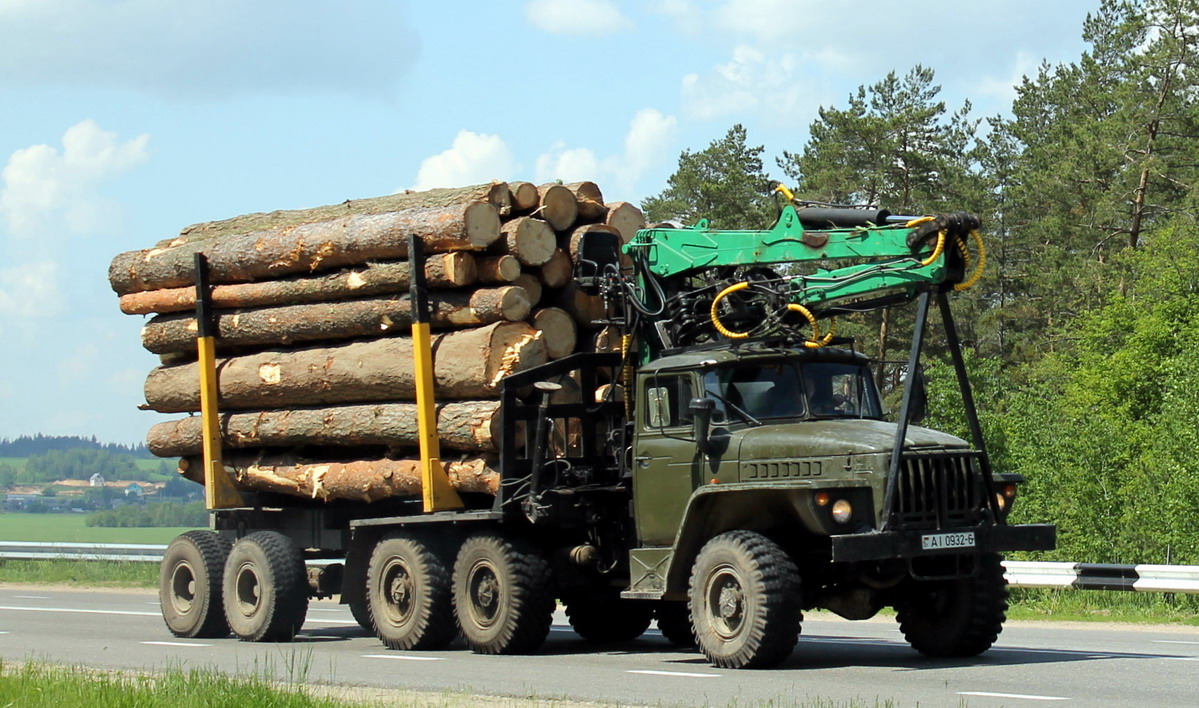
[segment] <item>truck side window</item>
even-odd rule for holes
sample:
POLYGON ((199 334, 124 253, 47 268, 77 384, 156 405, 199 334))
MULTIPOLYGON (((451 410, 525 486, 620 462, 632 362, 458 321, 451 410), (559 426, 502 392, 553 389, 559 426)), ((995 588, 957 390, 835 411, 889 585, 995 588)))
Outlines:
POLYGON ((692 397, 692 386, 690 377, 685 375, 652 376, 647 383, 647 428, 666 428, 692 425, 689 404, 692 397))

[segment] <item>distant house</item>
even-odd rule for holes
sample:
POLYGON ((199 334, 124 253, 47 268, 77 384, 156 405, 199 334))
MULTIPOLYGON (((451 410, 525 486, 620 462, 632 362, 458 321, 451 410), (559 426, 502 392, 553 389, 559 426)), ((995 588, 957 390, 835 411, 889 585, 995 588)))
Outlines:
POLYGON ((106 481, 104 477, 99 473, 94 473, 89 479, 89 487, 103 487, 106 481))
POLYGON ((139 499, 139 500, 143 498, 145 493, 141 486, 136 483, 132 483, 125 489, 124 493, 127 498, 139 499))

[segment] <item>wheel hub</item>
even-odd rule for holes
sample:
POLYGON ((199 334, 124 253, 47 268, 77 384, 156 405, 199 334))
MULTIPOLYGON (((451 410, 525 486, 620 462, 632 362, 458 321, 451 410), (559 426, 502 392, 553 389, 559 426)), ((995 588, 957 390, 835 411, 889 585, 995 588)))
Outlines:
POLYGON ((196 587, 195 574, 190 564, 186 562, 180 562, 175 566, 171 578, 171 593, 170 598, 173 608, 180 614, 185 614, 191 611, 195 601, 196 587))
POLYGON ((240 567, 237 572, 235 585, 237 607, 242 614, 247 617, 254 615, 257 611, 261 602, 260 589, 260 580, 254 568, 247 564, 240 567))
POLYGON ((710 575, 706 590, 708 611, 713 631, 726 640, 736 637, 742 630, 746 613, 745 594, 741 580, 736 570, 730 566, 724 566, 717 569, 710 575))
POLYGON ((397 560, 390 565, 385 574, 385 595, 387 599, 387 611, 397 622, 405 619, 411 611, 412 601, 416 593, 413 577, 403 563, 397 560))
POLYGON ((496 620, 500 603, 501 587, 494 568, 486 564, 478 564, 472 571, 470 578, 471 611, 480 626, 491 626, 496 620))

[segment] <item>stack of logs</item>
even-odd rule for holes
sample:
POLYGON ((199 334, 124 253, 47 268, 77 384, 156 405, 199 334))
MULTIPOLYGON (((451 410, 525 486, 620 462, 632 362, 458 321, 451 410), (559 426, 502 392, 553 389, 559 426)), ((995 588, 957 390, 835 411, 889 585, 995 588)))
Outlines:
MULTIPOLYGON (((428 256, 424 268, 430 299, 439 438, 451 483, 461 491, 495 494, 498 480, 493 458, 499 441, 499 381, 505 376, 572 353, 605 346, 606 336, 595 323, 605 317, 603 302, 574 288, 571 269, 581 233, 611 231, 627 242, 645 222, 636 206, 623 202, 606 203, 594 182, 536 185, 526 182, 498 183, 406 193, 305 210, 254 214, 186 227, 178 237, 145 250, 122 253, 113 260, 108 277, 125 314, 153 315, 141 331, 144 347, 162 358, 145 382, 146 408, 163 413, 199 412, 193 254, 206 254, 216 316, 218 389, 225 464, 239 489, 285 493, 323 500, 344 499, 367 501, 420 495, 407 252, 408 235, 422 236, 428 256)), ((200 417, 190 416, 152 426, 147 445, 158 456, 182 457, 179 470, 192 481, 202 482, 200 417)))

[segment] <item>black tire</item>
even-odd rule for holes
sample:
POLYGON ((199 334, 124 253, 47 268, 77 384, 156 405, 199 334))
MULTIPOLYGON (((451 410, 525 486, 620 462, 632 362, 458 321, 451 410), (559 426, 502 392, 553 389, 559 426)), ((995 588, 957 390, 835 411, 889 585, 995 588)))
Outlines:
POLYGON ((655 610, 655 615, 658 629, 667 640, 676 646, 692 648, 697 646, 694 631, 692 626, 688 604, 684 602, 661 602, 655 610))
POLYGON ((653 607, 647 603, 620 599, 618 591, 606 592, 589 592, 572 594, 564 599, 566 615, 573 630, 587 641, 598 643, 615 643, 631 641, 639 637, 647 630, 653 619, 653 607))
POLYGON ((341 602, 349 607, 351 614, 359 626, 373 635, 375 630, 367 598, 367 574, 370 556, 373 548, 369 538, 355 537, 352 542, 346 556, 341 602))
POLYGON ((481 654, 512 654, 531 653, 541 646, 548 634, 555 605, 551 591, 549 567, 539 550, 521 539, 504 537, 492 532, 480 532, 468 538, 461 547, 454 566, 452 588, 454 612, 459 630, 472 650, 481 654))
POLYGON ((223 596, 225 615, 234 634, 244 641, 291 641, 303 625, 308 606, 308 587, 305 564, 299 549, 284 535, 272 531, 260 531, 248 535, 237 541, 230 551, 224 568, 223 596))
POLYGON ((367 577, 368 611, 374 622, 375 633, 390 650, 443 649, 457 634, 453 611, 450 574, 443 559, 421 540, 406 532, 397 532, 385 536, 376 546, 371 556, 367 577))
POLYGON ((910 645, 922 654, 932 657, 969 657, 978 655, 990 648, 1001 633, 1006 617, 1008 590, 1001 563, 1002 559, 998 554, 985 554, 978 557, 978 571, 976 576, 956 579, 923 581, 908 580, 895 606, 901 631, 910 645))
POLYGON ((185 638, 215 638, 227 636, 230 630, 225 617, 222 602, 222 583, 223 569, 231 544, 211 531, 193 530, 176 537, 167 548, 160 566, 159 581, 159 596, 162 615, 168 628, 175 636, 185 638))
POLYGON ((790 655, 798 638, 802 616, 800 608, 800 578, 794 561, 774 542, 755 532, 739 530, 723 533, 713 538, 701 549, 692 570, 689 593, 689 607, 697 642, 701 650, 713 665, 725 668, 761 668, 777 664, 790 655))

